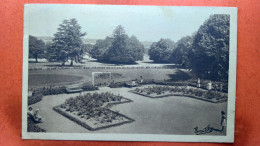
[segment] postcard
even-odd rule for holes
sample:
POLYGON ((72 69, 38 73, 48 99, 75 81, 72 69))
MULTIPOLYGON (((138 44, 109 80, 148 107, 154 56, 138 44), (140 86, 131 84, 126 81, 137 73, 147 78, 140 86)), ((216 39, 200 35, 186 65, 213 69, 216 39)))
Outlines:
POLYGON ((230 143, 234 142, 234 128, 236 81, 237 35, 237 7, 194 7, 109 5, 48 4, 25 4, 24 9, 23 81, 22 120, 22 139, 80 140, 131 141, 159 141, 182 142, 225 142, 230 143))

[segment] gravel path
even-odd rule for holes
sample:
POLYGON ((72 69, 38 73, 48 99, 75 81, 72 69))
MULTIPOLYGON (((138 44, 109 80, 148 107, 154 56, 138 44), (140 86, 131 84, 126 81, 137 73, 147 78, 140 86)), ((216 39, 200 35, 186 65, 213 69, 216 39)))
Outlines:
MULTIPOLYGON (((56 106, 64 102, 66 99, 78 95, 76 94, 64 94, 60 95, 48 96, 44 97, 42 101, 31 106, 35 109, 40 109, 40 115, 44 118, 44 122, 37 125, 49 132, 55 132, 78 133, 82 132, 87 133, 110 133, 149 134, 194 134, 194 130, 193 128, 197 127, 201 130, 209 124, 215 128, 220 128, 220 121, 221 117, 220 112, 221 110, 226 111, 227 106, 226 102, 216 104, 198 100, 186 97, 172 96, 164 98, 154 99, 149 98, 138 95, 128 92, 131 89, 127 88, 117 88, 113 89, 105 87, 100 89, 103 91, 110 91, 115 94, 120 94, 127 98, 133 100, 134 102, 116 105, 112 107, 112 110, 116 110, 125 115, 135 120, 134 122, 115 127, 100 130, 96 131, 90 131, 80 126, 75 123, 52 110, 52 107, 56 106)), ((218 134, 217 132, 212 134, 218 134)), ((101 92, 100 90, 97 92, 101 92)))

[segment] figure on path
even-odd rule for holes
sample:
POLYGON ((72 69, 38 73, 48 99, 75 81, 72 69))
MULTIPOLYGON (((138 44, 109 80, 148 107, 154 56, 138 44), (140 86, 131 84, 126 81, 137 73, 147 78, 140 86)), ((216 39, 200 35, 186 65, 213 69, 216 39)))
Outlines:
POLYGON ((198 78, 197 85, 198 88, 200 88, 200 78, 198 78))
POLYGON ((224 111, 221 111, 222 118, 221 119, 221 125, 222 127, 220 131, 223 132, 226 130, 226 115, 224 111))

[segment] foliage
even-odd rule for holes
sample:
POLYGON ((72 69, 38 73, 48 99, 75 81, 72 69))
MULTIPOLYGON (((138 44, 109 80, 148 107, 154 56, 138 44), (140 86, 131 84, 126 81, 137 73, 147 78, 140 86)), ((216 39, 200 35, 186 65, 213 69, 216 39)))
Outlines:
POLYGON ((182 66, 182 67, 191 69, 195 76, 203 79, 207 79, 215 81, 222 81, 226 82, 228 80, 229 60, 229 38, 230 20, 230 16, 225 14, 215 14, 211 15, 209 19, 205 21, 203 25, 201 25, 197 32, 196 32, 191 36, 187 36, 181 39, 175 44, 171 41, 167 39, 162 39, 158 42, 153 43, 150 48, 149 53, 150 59, 156 62, 173 62, 182 66))
POLYGON ((226 81, 228 80, 229 60, 229 38, 230 20, 230 16, 225 14, 215 14, 211 15, 209 19, 205 21, 203 25, 199 29, 195 35, 194 40, 192 46, 193 47, 192 52, 192 57, 190 62, 191 64, 192 70, 198 77, 206 79, 215 80, 222 81, 220 80, 226 81))
POLYGON ((129 57, 132 58, 133 62, 135 61, 142 60, 143 60, 144 51, 144 47, 141 43, 135 36, 132 36, 128 38, 127 36, 126 43, 126 49, 129 57))
MULTIPOLYGON (((94 47, 94 45, 90 44, 84 44, 82 45, 82 49, 83 53, 82 56, 89 55, 93 49, 94 47)), ((80 61, 81 61, 81 60, 80 59, 80 61)))
POLYGON ((182 66, 183 67, 189 67, 190 61, 190 57, 191 53, 192 45, 193 38, 190 36, 186 36, 188 37, 184 37, 178 41, 177 40, 176 46, 170 58, 171 62, 173 62, 182 66))
POLYGON ((113 40, 113 38, 111 37, 107 37, 103 40, 97 40, 96 43, 90 53, 92 55, 90 56, 100 61, 105 61, 104 55, 107 50, 108 52, 108 50, 112 44, 113 40))
POLYGON ((47 131, 39 127, 29 118, 27 120, 27 132, 45 132, 47 131))
POLYGON ((88 83, 86 83, 82 85, 81 89, 83 89, 85 91, 91 91, 98 90, 98 87, 92 85, 88 83))
POLYGON ((60 87, 52 86, 47 86, 45 87, 36 89, 32 91, 32 96, 39 94, 42 94, 43 96, 48 95, 53 95, 66 93, 66 87, 64 86, 60 87))
POLYGON ((159 41, 152 44, 149 50, 149 53, 150 59, 154 61, 155 62, 163 63, 170 62, 170 57, 173 52, 175 44, 174 43, 174 42, 169 39, 160 39, 159 41))
POLYGON ((128 37, 128 36, 125 32, 124 28, 120 25, 114 30, 112 37, 107 37, 103 40, 98 40, 94 46, 93 50, 91 52, 91 56, 96 59, 100 61, 106 62, 117 63, 121 63, 125 64, 134 63, 135 61, 142 60, 143 58, 144 51, 144 47, 135 36, 128 37))
POLYGON ((43 96, 41 93, 34 93, 33 95, 28 97, 28 105, 31 105, 36 103, 42 100, 43 96))
POLYGON ((126 82, 114 82, 110 83, 109 87, 112 88, 126 87, 126 82))
POLYGON ((36 37, 29 35, 29 57, 31 58, 35 58, 35 60, 37 63, 39 58, 43 58, 44 56, 45 47, 45 43, 41 40, 38 40, 36 37))
POLYGON ((73 61, 78 62, 80 62, 84 54, 84 50, 83 46, 82 37, 86 35, 86 33, 82 33, 81 31, 81 27, 78 23, 76 19, 72 19, 68 20, 64 20, 59 26, 58 30, 54 35, 53 43, 50 46, 47 50, 48 55, 48 59, 49 61, 53 61, 62 62, 63 66, 68 60, 71 60, 71 66, 73 65, 73 61))
POLYGON ((159 95, 163 95, 168 94, 172 95, 173 94, 188 96, 193 96, 197 98, 201 98, 206 99, 215 100, 219 102, 224 101, 226 101, 228 97, 226 96, 228 95, 219 92, 207 90, 203 90, 194 88, 187 88, 187 86, 165 86, 157 85, 155 86, 151 86, 143 88, 137 88, 136 87, 135 92, 140 93, 146 95, 154 94, 159 95))

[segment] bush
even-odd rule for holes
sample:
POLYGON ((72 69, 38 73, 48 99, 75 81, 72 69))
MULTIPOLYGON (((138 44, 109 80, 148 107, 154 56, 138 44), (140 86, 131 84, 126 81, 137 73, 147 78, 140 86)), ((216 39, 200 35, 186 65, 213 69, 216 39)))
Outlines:
POLYGON ((115 82, 111 83, 110 83, 109 87, 112 88, 126 87, 126 83, 124 82, 119 82, 113 83, 115 82))
POLYGON ((98 90, 98 87, 94 86, 90 84, 82 84, 84 85, 80 88, 83 89, 85 91, 91 91, 98 90))
POLYGON ((28 97, 28 105, 34 104, 42 100, 43 96, 41 93, 34 93, 33 95, 28 97))
POLYGON ((59 87, 51 86, 47 86, 49 87, 45 87, 33 90, 32 95, 37 94, 42 94, 43 96, 48 95, 53 95, 66 93, 66 88, 65 86, 59 87))
POLYGON ((169 39, 161 39, 157 42, 154 42, 151 46, 148 53, 149 54, 149 58, 155 62, 159 62, 164 63, 170 62, 170 58, 172 53, 174 49, 175 43, 169 39))
POLYGON ((47 131, 37 126, 32 120, 28 118, 27 121, 27 132, 45 132, 47 131))

